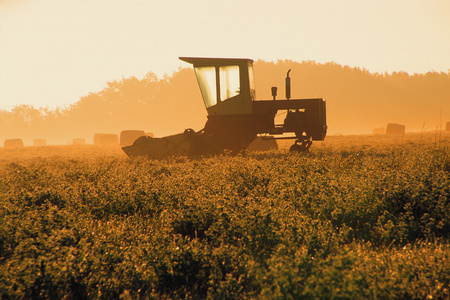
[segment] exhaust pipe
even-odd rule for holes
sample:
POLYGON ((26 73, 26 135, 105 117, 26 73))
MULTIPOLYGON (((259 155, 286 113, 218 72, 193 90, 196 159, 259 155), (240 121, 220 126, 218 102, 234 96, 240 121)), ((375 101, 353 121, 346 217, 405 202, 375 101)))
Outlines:
POLYGON ((289 100, 291 96, 291 84, 289 74, 291 70, 290 68, 287 73, 287 76, 285 80, 286 84, 286 99, 289 100))

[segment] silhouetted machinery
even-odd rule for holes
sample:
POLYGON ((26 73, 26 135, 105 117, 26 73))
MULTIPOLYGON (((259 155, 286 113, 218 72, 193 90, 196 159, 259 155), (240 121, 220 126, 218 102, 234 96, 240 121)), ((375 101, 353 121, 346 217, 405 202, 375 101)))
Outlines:
POLYGON ((160 138, 145 136, 138 138, 133 145, 122 148, 128 156, 146 156, 153 159, 161 159, 171 156, 181 155, 190 156, 220 154, 226 152, 237 154, 242 151, 259 135, 279 139, 295 139, 295 143, 290 147, 290 151, 304 152, 308 151, 313 141, 319 141, 324 140, 327 131, 326 118, 326 103, 322 98, 306 99, 291 99, 289 69, 286 79, 286 100, 276 100, 277 88, 273 86, 272 91, 273 100, 255 100, 255 94, 253 70, 253 61, 248 59, 179 57, 181 60, 193 64, 194 69, 208 114, 208 119, 203 129, 197 132, 191 129, 187 129, 182 133, 160 138), (275 124, 275 117, 281 112, 285 111, 286 115, 283 124, 275 124), (289 132, 292 136, 279 136, 289 132))

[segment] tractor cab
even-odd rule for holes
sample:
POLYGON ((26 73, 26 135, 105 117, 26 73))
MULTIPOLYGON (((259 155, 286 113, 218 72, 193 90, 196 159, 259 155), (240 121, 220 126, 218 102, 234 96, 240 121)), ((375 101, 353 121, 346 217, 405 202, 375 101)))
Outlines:
POLYGON ((255 93, 253 75, 253 59, 213 58, 180 57, 180 60, 193 64, 194 69, 205 105, 209 116, 220 115, 233 115, 252 114, 252 102, 255 97, 255 93))

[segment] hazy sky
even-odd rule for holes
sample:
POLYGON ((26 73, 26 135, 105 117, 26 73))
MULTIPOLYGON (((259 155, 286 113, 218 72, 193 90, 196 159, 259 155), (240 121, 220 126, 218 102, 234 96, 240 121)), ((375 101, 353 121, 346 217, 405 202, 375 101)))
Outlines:
POLYGON ((151 71, 161 77, 189 64, 179 61, 178 56, 242 57, 272 61, 279 59, 291 59, 296 61, 313 60, 322 63, 332 61, 344 65, 363 67, 372 72, 406 71, 411 74, 431 71, 448 72, 450 67, 450 0, 330 0, 326 1, 282 0, 237 1, 185 0, 81 0, 0 0, 0 109, 9 109, 20 104, 30 104, 36 107, 63 107, 78 101, 80 97, 103 89, 107 82, 133 76, 140 78, 151 71))

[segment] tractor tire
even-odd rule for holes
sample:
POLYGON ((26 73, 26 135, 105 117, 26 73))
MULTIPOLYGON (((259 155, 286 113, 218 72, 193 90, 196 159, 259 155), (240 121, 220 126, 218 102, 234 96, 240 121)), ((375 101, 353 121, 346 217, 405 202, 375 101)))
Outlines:
POLYGON ((309 149, 299 144, 294 144, 290 147, 289 151, 291 152, 302 153, 308 153, 309 151, 309 149))

